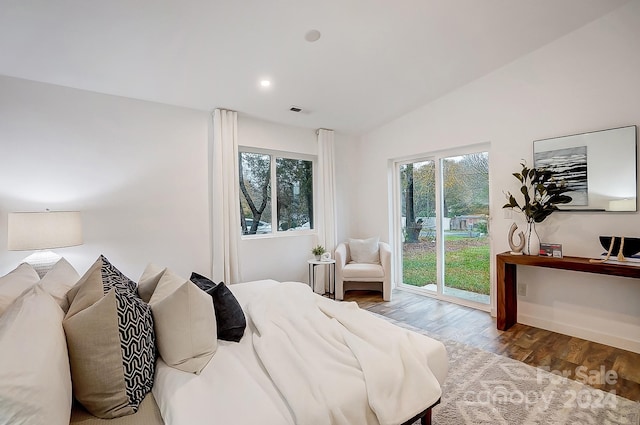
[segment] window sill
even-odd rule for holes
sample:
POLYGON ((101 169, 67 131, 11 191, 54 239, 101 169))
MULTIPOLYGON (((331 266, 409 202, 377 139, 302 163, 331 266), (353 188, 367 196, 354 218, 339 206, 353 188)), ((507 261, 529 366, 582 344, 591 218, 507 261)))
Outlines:
POLYGON ((281 231, 274 233, 261 234, 249 235, 241 235, 241 240, 271 239, 278 238, 298 237, 305 236, 317 235, 317 230, 298 230, 296 231, 281 231))

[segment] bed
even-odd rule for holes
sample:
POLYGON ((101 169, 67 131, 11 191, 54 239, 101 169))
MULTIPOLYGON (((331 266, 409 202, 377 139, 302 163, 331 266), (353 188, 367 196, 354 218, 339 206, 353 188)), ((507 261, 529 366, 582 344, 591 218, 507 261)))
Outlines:
MULTIPOLYGON (((265 306, 265 301, 275 301, 277 308, 283 307, 279 301, 288 301, 282 294, 300 291, 295 296, 299 303, 288 303, 290 309, 285 313, 301 313, 300 292, 307 292, 314 301, 320 301, 324 306, 332 304, 350 304, 350 311, 362 320, 359 325, 369 325, 377 332, 406 332, 358 308, 352 303, 340 303, 312 294, 307 285, 296 283, 280 283, 270 280, 229 285, 247 315, 248 320, 246 334, 239 343, 221 341, 217 351, 211 362, 199 376, 189 375, 167 366, 162 360, 158 361, 153 392, 166 425, 221 423, 287 425, 292 424, 349 423, 372 424, 379 423, 371 410, 366 407, 366 395, 362 388, 331 388, 339 392, 330 394, 332 399, 319 401, 324 396, 313 391, 314 383, 306 381, 329 374, 330 379, 339 379, 337 375, 350 373, 348 367, 340 364, 342 359, 332 356, 330 350, 313 355, 312 350, 299 350, 300 358, 288 357, 287 365, 292 381, 279 383, 290 392, 299 391, 299 398, 314 397, 313 402, 298 399, 287 403, 259 357, 261 353, 278 347, 263 346, 256 350, 253 341, 261 339, 252 313, 262 317, 265 312, 257 311, 256 305, 265 306), (296 404, 297 410, 291 408, 290 404, 296 404), (216 408, 211 405, 214 399, 216 408)), ((440 384, 444 381, 448 368, 446 351, 440 342, 412 333, 419 341, 423 357, 432 372, 432 378, 423 378, 429 372, 423 371, 416 379, 424 394, 423 402, 413 403, 420 406, 395 423, 400 424, 428 414, 426 410, 440 399, 440 384)), ((388 399, 386 408, 396 411, 398 400, 388 399)), ((302 327, 303 332, 312 333, 313 329, 302 327)), ((306 322, 310 325, 316 323, 312 319, 306 322)), ((266 312, 270 317, 279 313, 266 312)), ((350 385, 344 379, 339 384, 350 385)), ((281 350, 291 348, 285 345, 281 350)), ((283 342, 274 336, 278 343, 283 342)))
MULTIPOLYGON (((448 372, 447 355, 443 343, 396 326, 361 309, 354 303, 337 302, 315 294, 304 283, 263 280, 227 286, 246 316, 246 328, 239 342, 216 340, 217 348, 196 373, 185 372, 161 356, 156 359, 151 391, 142 400, 136 413, 110 419, 98 419, 75 402, 70 423, 88 425, 177 425, 252 424, 285 425, 354 424, 411 424, 420 418, 423 424, 430 424, 431 410, 440 400, 442 384, 448 372)), ((30 317, 31 327, 43 333, 41 316, 36 322, 34 315, 45 314, 48 308, 57 319, 48 321, 48 334, 60 333, 58 328, 64 314, 44 299, 46 286, 40 283, 30 296, 41 301, 22 315, 30 317)), ((54 359, 50 349, 40 355, 50 363, 57 359, 57 376, 64 375, 67 351, 65 346, 54 359)), ((70 403, 71 397, 66 386, 54 392, 44 385, 56 398, 58 405, 70 403)), ((2 421, 3 390, 0 384, 0 423, 63 423, 54 421, 2 421)), ((69 328, 65 327, 73 376, 73 349, 69 337, 69 328)), ((65 322, 73 311, 74 296, 81 299, 72 289, 66 297, 72 303, 65 322)), ((92 269, 100 274, 100 259, 78 282, 86 281, 92 269)), ((0 312, 0 341, 2 336, 3 317, 0 312)), ((53 367, 43 365, 43 370, 50 373, 53 367)), ((17 316, 13 310, 8 316, 17 316)))

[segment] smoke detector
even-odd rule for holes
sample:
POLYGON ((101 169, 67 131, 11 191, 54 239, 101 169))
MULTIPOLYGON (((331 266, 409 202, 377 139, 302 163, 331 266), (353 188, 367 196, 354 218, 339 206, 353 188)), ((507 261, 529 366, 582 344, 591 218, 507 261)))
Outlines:
POLYGON ((316 30, 317 29, 312 29, 305 34, 305 40, 311 43, 315 42, 320 39, 321 35, 320 31, 316 30))

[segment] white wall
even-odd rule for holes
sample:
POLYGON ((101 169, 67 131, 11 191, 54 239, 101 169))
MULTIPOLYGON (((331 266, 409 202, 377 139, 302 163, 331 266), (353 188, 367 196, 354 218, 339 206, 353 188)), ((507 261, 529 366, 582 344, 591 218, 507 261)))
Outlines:
MULTIPOLYGON (((0 275, 9 271, 31 252, 7 252, 7 213, 14 211, 75 210, 82 211, 84 242, 82 246, 57 249, 82 273, 102 253, 131 278, 137 280, 146 264, 152 262, 170 267, 187 278, 192 270, 209 276, 211 269, 208 164, 208 130, 212 117, 206 112, 123 98, 0 76, 0 270, 0 275)), ((307 281, 307 259, 311 257, 310 250, 317 242, 316 233, 303 235, 246 239, 240 242, 240 261, 243 280, 265 279, 307 281)), ((275 124, 239 115, 238 136, 241 145, 317 156, 317 137, 314 130, 275 124)), ((336 145, 353 146, 348 137, 336 134, 336 145)))
POLYGON ((355 137, 335 134, 335 168, 336 178, 337 240, 337 244, 350 238, 364 237, 365 235, 355 233, 357 226, 363 215, 368 215, 370 210, 354 202, 356 195, 360 189, 358 185, 359 179, 359 172, 358 162, 360 157, 359 146, 355 137))
POLYGON ((207 156, 207 133, 208 113, 5 77, 0 77, 0 274, 6 273, 31 252, 7 252, 7 213, 15 211, 81 210, 85 245, 56 250, 83 273, 99 254, 105 254, 117 268, 136 281, 149 261, 168 266, 187 278, 192 270, 209 275, 211 268, 209 238, 207 156))
MULTIPOLYGON (((357 164, 358 191, 351 193, 351 210, 366 204, 367 212, 351 222, 351 232, 364 234, 376 229, 384 239, 388 239, 388 191, 387 176, 389 159, 486 142, 491 142, 490 158, 492 254, 508 250, 507 233, 512 221, 504 218, 504 190, 518 190, 511 173, 518 170, 521 157, 532 164, 532 140, 629 125, 640 125, 640 60, 637 43, 640 38, 640 2, 632 3, 503 68, 364 136, 359 145, 360 157, 352 158, 357 164)), ((520 267, 518 281, 528 284, 528 295, 519 299, 518 321, 640 352, 640 280, 520 267)), ((555 213, 537 228, 544 241, 563 243, 564 255, 597 256, 602 252, 597 235, 616 235, 639 236, 640 215, 636 213, 583 213, 555 213)))
MULTIPOLYGON (((240 240, 239 249, 241 277, 243 281, 247 281, 270 278, 282 281, 308 281, 306 269, 307 261, 311 256, 310 251, 317 241, 317 235, 311 233, 304 235, 297 234, 254 236, 244 237, 240 240)), ((317 138, 314 130, 281 125, 263 121, 239 114, 238 123, 238 142, 240 146, 252 147, 317 156, 317 138)))

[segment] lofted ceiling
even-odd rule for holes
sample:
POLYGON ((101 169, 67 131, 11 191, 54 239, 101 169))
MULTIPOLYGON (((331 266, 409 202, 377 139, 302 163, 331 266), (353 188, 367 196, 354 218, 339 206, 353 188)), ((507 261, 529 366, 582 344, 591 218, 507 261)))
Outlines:
POLYGON ((349 134, 360 135, 417 108, 571 32, 630 1, 619 0, 213 0, 0 0, 0 74, 121 96, 205 110, 222 107, 268 121, 310 128, 330 128, 349 134), (322 34, 316 42, 305 41, 305 34, 314 28, 322 34), (259 80, 267 78, 273 83, 267 88, 260 87, 259 80), (289 112, 290 106, 302 107, 302 113, 289 112))

